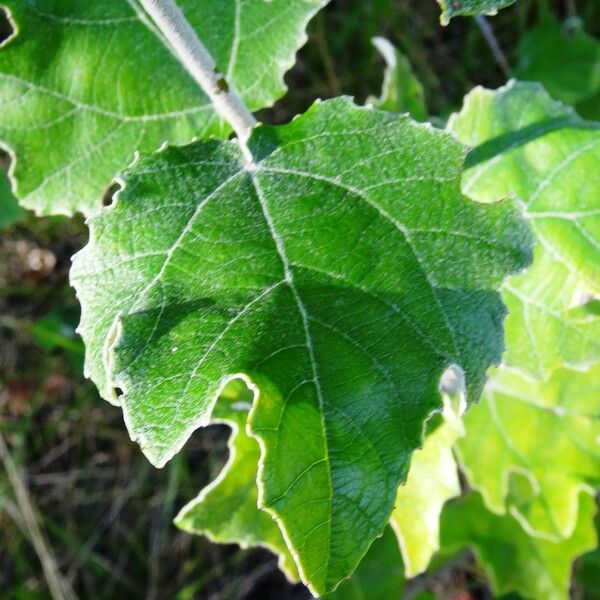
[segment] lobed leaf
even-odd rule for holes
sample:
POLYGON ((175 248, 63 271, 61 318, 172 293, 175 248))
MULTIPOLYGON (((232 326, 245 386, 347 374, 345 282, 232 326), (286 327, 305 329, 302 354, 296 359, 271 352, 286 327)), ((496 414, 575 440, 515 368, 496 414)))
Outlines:
POLYGON ((504 285, 503 296, 510 310, 506 323, 507 350, 503 361, 513 369, 498 369, 491 378, 484 402, 464 417, 468 435, 459 442, 462 463, 473 486, 480 490, 489 509, 502 514, 507 506, 530 532, 549 538, 568 537, 576 526, 580 490, 599 484, 600 461, 597 420, 600 373, 596 365, 600 362, 600 312, 593 294, 599 292, 600 226, 600 178, 595 167, 600 156, 600 129, 579 119, 573 111, 552 100, 540 85, 514 82, 496 92, 477 89, 468 96, 462 112, 452 118, 448 126, 461 140, 474 146, 462 189, 483 201, 507 195, 519 196, 528 206, 527 213, 538 242, 533 268, 504 285), (563 368, 589 369, 586 373, 563 368))
POLYGON ((460 494, 461 490, 457 468, 452 449, 457 440, 464 435, 462 423, 445 401, 443 422, 425 438, 423 447, 414 453, 406 483, 398 488, 394 509, 391 516, 390 523, 399 541, 407 577, 413 577, 426 570, 432 557, 439 548, 439 526, 442 509, 446 501, 460 494))
POLYGON ((357 107, 345 98, 314 105, 305 115, 282 127, 257 127, 248 143, 254 161, 248 162, 235 142, 203 142, 143 158, 123 175, 123 187, 114 205, 90 220, 91 242, 75 259, 71 277, 83 306, 81 331, 88 349, 87 370, 107 396, 117 387, 129 432, 157 467, 174 455, 197 427, 207 424, 219 391, 235 374, 244 373, 260 391, 250 416, 250 431, 260 444, 259 503, 276 518, 294 555, 303 579, 317 595, 329 591, 352 572, 389 519, 399 483, 406 477, 411 453, 421 442, 424 420, 442 403, 437 389, 441 374, 450 363, 463 366, 470 400, 479 397, 487 367, 501 358, 504 309, 496 289, 507 274, 522 269, 530 259, 529 233, 517 210, 508 203, 487 206, 466 200, 458 191, 463 150, 449 135, 397 115, 357 107))
POLYGON ((229 442, 229 458, 220 475, 193 500, 182 508, 175 520, 177 527, 192 533, 205 535, 214 542, 225 543, 236 543, 242 547, 261 546, 270 549, 279 556, 279 567, 293 583, 299 580, 297 568, 275 521, 265 512, 258 509, 258 489, 256 481, 260 452, 257 442, 246 434, 246 423, 252 400, 252 394, 241 381, 235 380, 230 383, 221 395, 212 414, 211 423, 223 423, 231 427, 232 433, 229 442))
POLYGON ((479 88, 468 94, 462 111, 450 119, 448 128, 458 139, 474 148, 469 156, 463 182, 463 192, 481 201, 489 201, 508 196, 521 199, 527 207, 527 214, 537 241, 534 265, 528 272, 513 279, 505 285, 503 296, 510 310, 506 325, 507 347, 504 362, 539 378, 547 378, 553 369, 565 366, 585 368, 600 360, 600 322, 592 295, 600 291, 600 174, 597 166, 600 155, 600 125, 583 121, 569 108, 551 99, 539 84, 513 82, 495 92, 479 88))
POLYGON ((582 490, 592 494, 600 483, 600 365, 587 372, 557 370, 547 382, 538 382, 506 369, 496 371, 488 384, 483 401, 464 416, 467 435, 457 443, 461 459, 469 480, 481 493, 488 507, 494 512, 503 513, 506 506, 528 531, 552 539, 569 537, 576 527, 579 501, 582 490))
MULTIPOLYGON (((16 33, 0 47, 0 139, 16 157, 14 173, 17 194, 23 205, 41 214, 69 214, 79 211, 89 214, 98 208, 114 174, 131 163, 135 151, 150 152, 165 142, 186 143, 198 137, 224 136, 230 128, 218 118, 208 99, 178 61, 136 1, 91 2, 83 0, 2 0, 16 33)), ((269 2, 249 0, 180 0, 179 4, 230 83, 234 85, 252 111, 269 106, 284 93, 283 75, 293 64, 295 53, 306 39, 304 31, 308 21, 327 0, 290 0, 269 2)))
POLYGON ((499 596, 513 591, 533 600, 568 600, 572 563, 576 557, 594 548, 598 543, 593 520, 596 507, 594 498, 584 493, 575 529, 569 537, 556 543, 528 535, 510 515, 498 516, 488 512, 478 495, 472 494, 465 499, 446 506, 443 513, 441 532, 442 543, 446 550, 453 548, 472 547, 488 573, 493 591, 499 596))
MULTIPOLYGON (((443 505, 448 499, 460 494, 460 485, 452 448, 456 440, 464 433, 461 422, 445 401, 443 414, 444 418, 425 439, 424 446, 414 454, 406 484, 399 486, 390 522, 392 530, 385 529, 383 539, 375 541, 349 580, 343 581, 334 593, 326 594, 324 598, 363 598, 368 592, 370 597, 382 600, 397 598, 404 584, 404 575, 411 577, 425 570, 432 556, 439 548, 439 520, 443 505)), ((208 536, 211 540, 223 543, 238 543, 241 547, 262 546, 270 549, 280 556, 279 566, 291 581, 297 580, 298 572, 275 521, 257 506, 257 490, 256 481, 260 457, 259 446, 245 431, 252 396, 247 387, 238 379, 229 383, 217 402, 210 423, 226 423, 232 428, 229 459, 219 477, 181 510, 175 521, 177 526, 189 532, 208 536)))

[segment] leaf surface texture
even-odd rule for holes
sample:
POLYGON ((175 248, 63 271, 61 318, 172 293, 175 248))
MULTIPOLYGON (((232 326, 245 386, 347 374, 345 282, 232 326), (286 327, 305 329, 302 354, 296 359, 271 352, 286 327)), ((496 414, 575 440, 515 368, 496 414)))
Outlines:
POLYGON ((399 483, 405 479, 412 451, 421 443, 424 420, 442 404, 437 387, 442 371, 451 363, 465 369, 469 398, 478 398, 488 366, 501 358, 504 309, 497 290, 506 275, 524 268, 530 259, 529 231, 516 208, 509 203, 483 205, 464 199, 459 190, 463 149, 449 135, 401 116, 358 107, 346 98, 315 104, 306 114, 285 126, 256 128, 248 144, 254 160, 247 163, 235 142, 203 142, 142 158, 123 175, 124 186, 114 205, 90 220, 91 243, 76 257, 71 277, 83 306, 81 332, 88 347, 87 370, 108 397, 117 388, 129 431, 155 465, 162 465, 177 452, 196 428, 207 424, 218 393, 232 376, 243 372, 260 391, 250 416, 250 431, 260 444, 259 503, 275 517, 297 558, 301 575, 315 593, 325 593, 350 574, 389 519, 399 483))
MULTIPOLYGON (((218 118, 209 101, 168 48, 167 44, 135 0, 115 0, 107 3, 82 0, 4 0, 17 33, 0 48, 0 138, 16 157, 15 177, 17 194, 23 205, 41 214, 92 213, 98 206, 115 173, 129 165, 136 151, 151 152, 165 142, 184 144, 197 137, 228 134, 230 128, 218 118)), ((179 5, 229 81, 237 89, 251 111, 269 106, 284 93, 283 74, 292 66, 296 51, 306 40, 304 29, 311 16, 326 3, 322 0, 290 0, 270 2, 250 0, 179 0, 179 5)))

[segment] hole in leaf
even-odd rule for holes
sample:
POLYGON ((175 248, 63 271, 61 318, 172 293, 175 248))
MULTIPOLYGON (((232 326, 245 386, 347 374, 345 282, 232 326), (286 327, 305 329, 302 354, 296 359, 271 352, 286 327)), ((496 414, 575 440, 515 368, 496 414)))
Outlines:
POLYGON ((121 388, 117 387, 113 387, 113 392, 115 397, 117 398, 121 398, 123 395, 123 391, 121 388))
POLYGON ((16 32, 15 26, 11 20, 7 9, 3 7, 0 7, 0 46, 4 45, 12 38, 13 38, 16 32))
POLYGON ((115 195, 121 188, 121 185, 117 182, 112 182, 105 191, 103 195, 102 202, 103 206, 107 207, 112 205, 114 203, 115 195))
POLYGON ((6 152, 0 148, 0 172, 7 173, 9 172, 11 166, 12 160, 11 156, 6 152))
POLYGON ((239 377, 228 382, 221 392, 220 397, 228 399, 233 402, 232 407, 237 410, 250 410, 254 399, 254 393, 248 386, 244 380, 239 377))

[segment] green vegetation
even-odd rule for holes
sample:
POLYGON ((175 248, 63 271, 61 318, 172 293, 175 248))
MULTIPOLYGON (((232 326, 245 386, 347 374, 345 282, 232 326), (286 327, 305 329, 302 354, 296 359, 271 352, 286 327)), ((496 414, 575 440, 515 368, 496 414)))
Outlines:
POLYGON ((599 47, 600 11, 589 3, 560 5, 524 0, 433 2, 291 0, 284 2, 135 0, 110 3, 0 1, 0 135, 8 181, 0 172, 0 334, 4 348, 1 362, 0 485, 0 588, 10 598, 138 597, 159 598, 442 598, 502 595, 536 599, 593 598, 598 569, 595 495, 600 485, 600 198, 599 47))

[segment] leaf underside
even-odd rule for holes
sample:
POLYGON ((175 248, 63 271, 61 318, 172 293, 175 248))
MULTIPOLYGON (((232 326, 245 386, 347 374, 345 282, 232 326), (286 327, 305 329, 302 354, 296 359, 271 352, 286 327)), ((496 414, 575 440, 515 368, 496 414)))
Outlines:
POLYGON ((600 412, 600 367, 596 366, 587 372, 557 370, 547 382, 535 382, 507 369, 501 369, 494 373, 481 403, 469 410, 464 419, 468 435, 458 443, 461 460, 473 485, 480 490, 488 507, 495 512, 504 513, 507 506, 529 532, 552 539, 570 537, 576 525, 581 491, 593 492, 593 488, 600 486, 600 422, 597 416, 600 412), (485 454, 480 450, 485 442, 485 454))
MULTIPOLYGON (((165 142, 186 143, 198 137, 227 134, 230 128, 218 118, 209 101, 168 48, 166 43, 135 1, 90 2, 83 0, 0 0, 0 6, 6 6, 17 33, 0 48, 0 141, 15 155, 14 176, 18 196, 23 205, 41 214, 91 213, 101 205, 102 196, 116 173, 133 161, 134 151, 151 152, 165 142)), ((305 42, 305 24, 327 0, 286 0, 282 3, 247 0, 179 0, 179 4, 230 83, 234 85, 252 111, 269 106, 284 93, 283 74, 292 66, 297 49, 305 42)))
POLYGON ((413 577, 426 570, 434 553, 439 549, 439 527, 440 515, 446 501, 459 495, 461 490, 457 467, 452 450, 455 443, 464 433, 460 419, 453 413, 448 402, 445 402, 444 419, 440 425, 426 436, 423 447, 414 453, 406 483, 399 487, 390 521, 399 541, 407 577, 413 577))
POLYGON ((83 306, 81 332, 88 348, 87 371, 107 397, 116 386, 122 392, 121 403, 130 433, 155 465, 162 465, 183 445, 194 429, 207 423, 219 390, 235 373, 243 373, 261 390, 250 417, 250 430, 262 448, 258 502, 275 517, 296 557, 301 576, 314 593, 324 593, 350 574, 389 518, 399 482, 405 478, 411 453, 421 442, 423 423, 432 410, 441 407, 437 385, 445 366, 459 363, 465 370, 470 398, 478 397, 489 365, 500 360, 504 307, 495 290, 507 274, 520 270, 530 261, 529 232, 517 210, 509 204, 482 205, 466 200, 458 191, 463 149, 448 135, 399 116, 357 107, 345 98, 314 105, 306 114, 283 127, 257 127, 248 144, 255 161, 247 163, 235 142, 203 142, 142 158, 123 175, 124 186, 115 203, 90 221, 91 242, 75 259, 71 277, 83 306))
POLYGON ((506 323, 506 350, 503 360, 507 366, 493 372, 484 401, 465 416, 467 436, 459 442, 461 460, 472 485, 480 490, 489 509, 501 514, 508 508, 529 532, 551 539, 569 537, 576 526, 581 490, 599 485, 600 460, 599 431, 597 419, 600 375, 597 365, 600 360, 600 311, 594 295, 600 291, 600 177, 597 166, 600 158, 600 130, 596 124, 583 121, 571 110, 551 99, 539 84, 513 82, 495 92, 477 89, 466 98, 464 109, 450 120, 449 129, 462 141, 475 147, 467 161, 463 190, 483 202, 509 195, 520 198, 525 204, 537 243, 533 267, 504 284, 503 297, 510 310, 506 323))
POLYGON ((442 516, 441 531, 442 544, 446 549, 466 547, 472 547, 489 576, 493 591, 499 596, 511 592, 517 592, 528 598, 551 600, 568 600, 572 563, 575 558, 596 546, 597 540, 593 519, 596 509, 595 499, 587 494, 583 495, 575 529, 569 537, 559 542, 553 542, 528 535, 511 515, 497 516, 487 511, 479 495, 472 493, 466 498, 446 506, 442 516))
POLYGON ((600 171, 597 167, 600 156, 600 124, 583 121, 569 108, 551 99, 539 84, 512 82, 495 92, 478 88, 467 96, 463 110, 451 118, 448 128, 460 141, 475 148, 468 157, 463 183, 463 192, 480 201, 490 201, 505 197, 517 197, 524 203, 537 243, 534 265, 530 270, 504 284, 503 297, 510 310, 506 325, 507 350, 502 361, 538 378, 547 378, 553 370, 562 366, 585 368, 600 360, 600 321, 595 303, 585 300, 600 291, 600 171))
POLYGON ((299 580, 297 568, 275 521, 265 512, 258 509, 258 490, 256 482, 260 452, 257 442, 246 434, 247 418, 253 396, 243 382, 234 379, 221 395, 212 414, 211 423, 224 423, 231 427, 232 433, 229 442, 230 457, 218 478, 201 491, 199 495, 182 509, 175 520, 177 526, 191 533, 202 534, 219 543, 238 543, 241 547, 260 546, 268 548, 279 556, 279 567, 293 583, 299 580))

